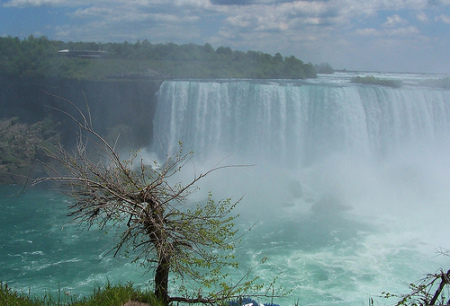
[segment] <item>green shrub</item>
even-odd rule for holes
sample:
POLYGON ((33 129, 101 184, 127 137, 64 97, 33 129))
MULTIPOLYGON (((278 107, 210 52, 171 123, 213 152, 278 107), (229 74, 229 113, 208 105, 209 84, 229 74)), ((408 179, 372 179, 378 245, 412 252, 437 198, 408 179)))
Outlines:
POLYGON ((354 83, 365 84, 372 85, 385 86, 397 88, 401 87, 401 81, 397 80, 382 79, 372 76, 360 77, 362 76, 356 76, 351 79, 351 82, 354 83))
POLYGON ((14 305, 26 306, 31 305, 29 306, 40 305, 44 305, 32 299, 28 296, 21 295, 15 291, 8 287, 8 285, 1 282, 0 285, 0 304, 5 306, 14 305))

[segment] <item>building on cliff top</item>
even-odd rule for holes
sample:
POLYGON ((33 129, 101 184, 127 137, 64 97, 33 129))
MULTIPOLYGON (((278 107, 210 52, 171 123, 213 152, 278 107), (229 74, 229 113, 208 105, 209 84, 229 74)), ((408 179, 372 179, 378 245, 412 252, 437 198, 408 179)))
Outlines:
POLYGON ((82 58, 100 58, 105 56, 109 52, 105 51, 101 51, 83 50, 73 50, 65 49, 63 50, 59 50, 58 53, 61 56, 71 57, 82 58))

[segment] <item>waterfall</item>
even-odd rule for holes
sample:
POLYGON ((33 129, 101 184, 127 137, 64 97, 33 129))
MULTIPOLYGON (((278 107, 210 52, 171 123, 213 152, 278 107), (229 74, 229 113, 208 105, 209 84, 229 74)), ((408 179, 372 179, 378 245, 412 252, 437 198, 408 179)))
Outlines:
POLYGON ((248 81, 167 81, 162 84, 158 94, 158 103, 154 125, 155 147, 161 147, 169 152, 177 149, 179 141, 183 142, 185 148, 194 152, 199 158, 205 158, 218 152, 238 156, 247 161, 269 160, 273 162, 299 166, 310 164, 331 154, 344 153, 379 158, 403 145, 415 145, 421 143, 435 144, 441 142, 446 138, 450 123, 450 91, 430 89, 420 87, 394 88, 374 86, 349 85, 311 84, 295 82, 260 82, 248 81))
POLYGON ((231 156, 231 164, 252 164, 256 166, 215 172, 199 189, 220 198, 244 196, 237 209, 245 224, 256 224, 249 235, 245 236, 239 259, 244 266, 254 264, 260 256, 268 256, 271 269, 257 268, 254 272, 268 283, 282 271, 281 283, 292 290, 304 305, 355 305, 364 303, 368 296, 379 296, 381 292, 408 292, 406 285, 440 268, 447 269, 448 258, 435 257, 435 250, 448 247, 448 234, 450 227, 445 217, 450 214, 450 145, 450 91, 407 84, 400 88, 353 84, 345 80, 284 81, 223 80, 219 81, 166 81, 160 87, 154 123, 154 151, 174 152, 178 150, 178 142, 182 141, 184 150, 194 151, 195 157, 194 173, 203 173, 225 157, 231 156))

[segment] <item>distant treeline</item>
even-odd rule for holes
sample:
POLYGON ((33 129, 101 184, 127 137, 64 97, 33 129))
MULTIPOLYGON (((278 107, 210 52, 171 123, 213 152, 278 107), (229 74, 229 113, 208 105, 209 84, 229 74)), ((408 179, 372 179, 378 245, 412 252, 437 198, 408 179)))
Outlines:
POLYGON ((400 80, 382 79, 369 75, 371 76, 360 77, 362 76, 357 76, 352 78, 351 81, 353 83, 365 84, 372 85, 384 86, 398 88, 402 85, 400 80))
POLYGON ((213 48, 210 44, 201 45, 191 44, 178 45, 173 43, 161 44, 153 44, 146 40, 133 43, 124 42, 120 43, 70 42, 51 40, 45 37, 37 37, 30 36, 22 40, 16 37, 0 37, 0 75, 6 76, 29 77, 60 77, 84 79, 96 79, 106 77, 154 77, 209 78, 257 78, 261 79, 272 78, 299 79, 316 77, 318 73, 332 73, 333 69, 328 64, 314 65, 310 63, 305 63, 293 56, 283 57, 279 52, 273 56, 267 53, 252 51, 242 52, 226 47, 213 48), (77 55, 77 51, 104 51, 99 53, 99 58, 83 58, 77 55), (59 53, 60 50, 70 50, 70 53, 59 53))

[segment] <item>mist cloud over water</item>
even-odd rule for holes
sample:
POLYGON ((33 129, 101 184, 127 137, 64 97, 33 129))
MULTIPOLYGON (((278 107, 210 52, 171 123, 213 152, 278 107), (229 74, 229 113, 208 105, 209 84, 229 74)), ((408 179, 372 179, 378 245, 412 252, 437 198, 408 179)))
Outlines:
POLYGON ((309 305, 356 303, 390 288, 402 290, 405 282, 412 281, 438 269, 446 260, 436 256, 436 249, 448 247, 447 233, 450 228, 444 217, 450 213, 450 170, 448 133, 450 120, 449 91, 414 87, 395 89, 372 86, 290 83, 226 82, 164 82, 159 93, 159 101, 154 130, 164 147, 171 151, 181 139, 185 149, 194 151, 198 158, 192 167, 198 172, 205 171, 224 158, 226 164, 254 164, 250 167, 228 169, 214 173, 203 183, 200 190, 211 191, 219 198, 228 197, 243 198, 238 208, 243 224, 255 226, 245 239, 241 251, 247 263, 263 255, 269 256, 272 268, 259 271, 267 279, 283 271, 284 282, 294 289, 294 294, 309 305))

